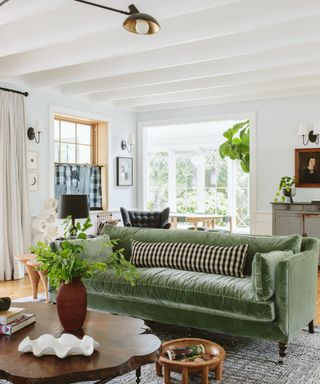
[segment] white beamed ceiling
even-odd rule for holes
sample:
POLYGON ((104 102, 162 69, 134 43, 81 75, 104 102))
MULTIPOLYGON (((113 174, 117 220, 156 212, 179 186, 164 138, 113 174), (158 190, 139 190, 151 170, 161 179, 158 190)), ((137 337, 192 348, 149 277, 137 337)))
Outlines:
MULTIPOLYGON (((280 97, 320 93, 320 0, 136 0, 134 3, 140 11, 151 14, 160 22, 162 29, 157 35, 141 36, 126 32, 121 25, 125 16, 68 0, 11 0, 0 8, 0 81, 25 87, 45 90, 133 111, 146 111, 280 97)), ((94 0, 99 4, 126 10, 132 0, 94 0)))

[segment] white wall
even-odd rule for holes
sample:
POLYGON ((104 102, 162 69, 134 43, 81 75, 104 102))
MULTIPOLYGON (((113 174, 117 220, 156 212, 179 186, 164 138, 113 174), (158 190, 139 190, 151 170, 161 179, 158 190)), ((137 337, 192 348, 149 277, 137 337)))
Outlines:
MULTIPOLYGON (((255 219, 256 223, 255 233, 271 233, 271 207, 270 203, 273 199, 281 176, 294 176, 294 148, 303 147, 301 139, 298 135, 298 126, 300 122, 308 123, 310 128, 313 121, 320 121, 320 95, 310 95, 297 97, 262 100, 258 101, 198 107, 185 109, 147 112, 137 114, 138 123, 149 121, 169 121, 173 119, 202 118, 206 116, 213 118, 216 116, 240 113, 255 113, 256 117, 256 205, 255 219)), ((315 198, 320 199, 320 189, 300 188, 297 192, 295 201, 309 201, 315 198)), ((308 147, 317 147, 309 144, 308 147)))
MULTIPOLYGON (((136 114, 114 108, 110 108, 93 104, 86 101, 78 100, 65 97, 59 95, 36 91, 29 89, 23 89, 23 91, 29 91, 29 96, 25 99, 26 115, 26 128, 34 125, 36 119, 40 118, 43 123, 45 132, 41 136, 41 141, 39 145, 32 141, 28 140, 26 136, 28 150, 39 152, 39 190, 36 192, 30 192, 30 212, 32 216, 38 214, 44 200, 48 197, 52 197, 52 188, 50 185, 50 178, 52 174, 53 164, 53 137, 50 131, 50 111, 58 107, 61 110, 68 110, 79 116, 86 116, 90 118, 95 116, 108 121, 109 125, 110 140, 109 147, 110 151, 109 158, 110 163, 109 170, 109 210, 118 210, 121 205, 129 208, 136 208, 136 178, 134 174, 134 187, 116 187, 116 156, 130 156, 127 151, 122 151, 120 147, 120 143, 122 139, 127 139, 129 133, 136 135, 136 114)), ((4 86, 17 89, 15 85, 1 84, 4 86)))

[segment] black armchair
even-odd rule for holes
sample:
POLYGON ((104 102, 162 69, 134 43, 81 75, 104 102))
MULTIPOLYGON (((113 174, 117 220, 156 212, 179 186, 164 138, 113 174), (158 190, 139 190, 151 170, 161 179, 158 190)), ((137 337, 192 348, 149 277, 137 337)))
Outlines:
POLYGON ((171 225, 169 222, 169 218, 170 208, 166 208, 162 211, 129 211, 122 207, 121 206, 120 210, 124 226, 131 227, 159 228, 165 229, 169 229, 171 225))

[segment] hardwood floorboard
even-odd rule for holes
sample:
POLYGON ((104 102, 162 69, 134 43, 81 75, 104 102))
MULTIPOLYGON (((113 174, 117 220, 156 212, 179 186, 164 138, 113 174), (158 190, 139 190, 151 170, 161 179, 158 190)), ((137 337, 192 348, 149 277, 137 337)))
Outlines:
MULTIPOLYGON (((31 296, 32 296, 32 290, 30 282, 28 276, 25 276, 24 278, 17 280, 10 281, 0 282, 0 297, 10 297, 12 300, 24 297, 31 296)), ((40 280, 38 291, 39 293, 44 292, 43 289, 41 281, 40 280)))
MULTIPOLYGON (((4 297, 8 296, 14 299, 20 298, 32 295, 32 291, 28 276, 24 278, 19 280, 12 281, 0 282, 0 297, 4 297)), ((320 324, 320 272, 318 273, 317 304, 317 313, 315 321, 316 324, 320 324)), ((39 286, 39 292, 44 292, 40 281, 39 286)))

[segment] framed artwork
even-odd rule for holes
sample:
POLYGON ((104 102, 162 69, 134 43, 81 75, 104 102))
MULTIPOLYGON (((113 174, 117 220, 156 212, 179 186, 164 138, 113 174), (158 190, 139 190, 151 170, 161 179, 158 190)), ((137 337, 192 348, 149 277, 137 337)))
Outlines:
POLYGON ((117 157, 117 186, 132 186, 133 184, 133 158, 123 157, 117 157))
POLYGON ((27 161, 28 169, 30 169, 34 170, 38 169, 38 152, 32 151, 28 151, 27 154, 27 161))
POLYGON ((29 172, 28 177, 29 191, 37 191, 39 188, 39 180, 38 173, 34 172, 29 172))
POLYGON ((295 186, 301 188, 320 188, 320 148, 305 148, 301 149, 295 149, 295 177, 296 181, 295 186))

